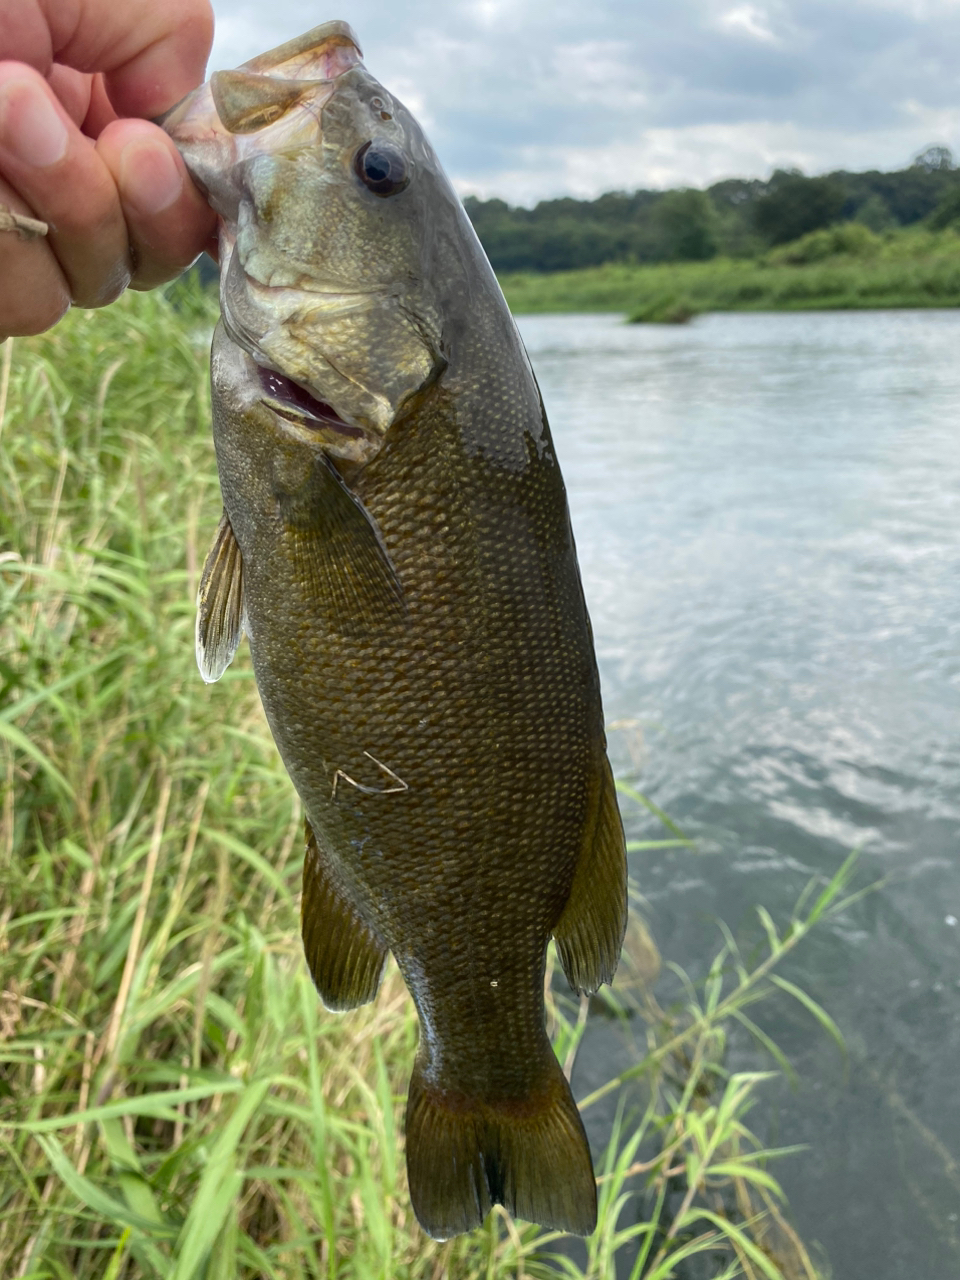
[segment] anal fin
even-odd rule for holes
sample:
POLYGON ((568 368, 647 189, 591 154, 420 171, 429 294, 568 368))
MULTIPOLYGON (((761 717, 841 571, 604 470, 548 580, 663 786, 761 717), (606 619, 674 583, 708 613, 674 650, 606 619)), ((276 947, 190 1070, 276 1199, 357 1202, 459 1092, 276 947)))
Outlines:
POLYGON ((319 994, 326 1008, 336 1012, 352 1009, 373 999, 379 987, 387 955, 387 947, 336 884, 308 821, 306 825, 306 843, 301 910, 301 930, 307 963, 319 994))
POLYGON ((553 932, 564 973, 573 990, 586 993, 595 992, 602 983, 611 981, 616 970, 627 925, 627 875, 624 834, 617 801, 615 784, 609 762, 604 755, 598 778, 572 887, 566 906, 553 932))
POLYGON ((243 565, 242 556, 228 517, 224 511, 213 543, 205 562, 198 591, 196 629, 196 653, 199 670, 205 683, 217 682, 233 659, 243 635, 243 565))

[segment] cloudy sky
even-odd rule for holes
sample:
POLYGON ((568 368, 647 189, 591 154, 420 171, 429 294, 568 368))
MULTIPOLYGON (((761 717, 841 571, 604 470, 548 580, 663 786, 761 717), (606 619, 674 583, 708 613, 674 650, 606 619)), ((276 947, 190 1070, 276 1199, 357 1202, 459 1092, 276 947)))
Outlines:
POLYGON ((418 116, 461 194, 497 195, 521 205, 564 193, 588 198, 610 189, 707 185, 725 176, 766 177, 774 167, 798 166, 810 174, 836 169, 900 168, 929 143, 945 144, 960 154, 960 0, 399 0, 344 0, 330 9, 309 0, 213 0, 219 26, 210 68, 231 67, 329 18, 347 19, 358 33, 369 69, 418 116))

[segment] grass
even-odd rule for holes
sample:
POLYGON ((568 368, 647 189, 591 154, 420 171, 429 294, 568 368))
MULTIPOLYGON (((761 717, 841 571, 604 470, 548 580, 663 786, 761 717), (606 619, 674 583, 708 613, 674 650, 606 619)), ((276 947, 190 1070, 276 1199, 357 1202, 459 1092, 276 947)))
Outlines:
MULTIPOLYGON (((104 313, 75 313, 49 335, 0 347, 0 924, 0 1274, 32 1280, 334 1280, 495 1280, 499 1277, 613 1277, 618 1256, 634 1280, 700 1274, 813 1280, 816 1269, 789 1223, 769 1161, 746 1121, 769 1073, 731 1074, 725 1064, 728 1033, 745 1029, 771 1054, 771 1067, 790 1068, 745 1010, 779 984, 835 1035, 827 1016, 773 970, 821 916, 844 909, 848 864, 780 929, 761 912, 767 955, 747 968, 728 933, 705 981, 666 1010, 651 995, 656 952, 635 919, 619 985, 591 1006, 620 1021, 629 1040, 644 1026, 648 1054, 580 1103, 587 1112, 603 1103, 616 1118, 598 1162, 601 1225, 584 1246, 494 1212, 483 1231, 441 1245, 423 1236, 409 1208, 400 1140, 404 1093, 417 1037, 413 1007, 394 968, 375 1004, 345 1017, 323 1013, 304 969, 297 929, 302 814, 266 730, 245 652, 214 688, 202 685, 193 661, 193 618, 198 569, 220 512, 210 437, 206 345, 213 314, 205 295, 187 292, 174 308, 164 296, 130 296, 104 313)), ((588 1012, 558 985, 549 1000, 557 1054, 571 1071, 588 1012)), ((654 807, 624 785, 624 805, 654 807)), ((667 820, 666 843, 685 839, 667 820)))
POLYGON ((754 260, 720 258, 709 261, 636 266, 611 264, 596 268, 545 275, 521 274, 502 276, 501 286, 514 313, 623 311, 636 322, 679 322, 708 311, 743 311, 951 307, 960 306, 960 235, 953 229, 936 232, 920 229, 877 235, 855 223, 812 234, 754 260))

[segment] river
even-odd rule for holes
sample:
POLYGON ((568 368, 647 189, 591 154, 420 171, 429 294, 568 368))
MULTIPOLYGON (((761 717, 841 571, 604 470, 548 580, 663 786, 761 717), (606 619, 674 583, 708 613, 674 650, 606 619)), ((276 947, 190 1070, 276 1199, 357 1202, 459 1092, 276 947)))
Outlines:
MULTIPOLYGON (((856 884, 886 883, 804 941, 783 972, 828 1009, 848 1041, 847 1066, 830 1038, 785 996, 764 1011, 764 1023, 797 1067, 799 1086, 768 1088, 753 1124, 772 1141, 810 1145, 776 1167, 800 1234, 823 1250, 838 1280, 955 1280, 960 1273, 960 859, 960 312, 708 315, 687 326, 627 326, 616 316, 521 316, 520 326, 543 391, 568 490, 604 689, 610 742, 614 766, 696 839, 696 847, 632 854, 631 871, 646 899, 648 924, 663 955, 698 977, 719 946, 718 917, 747 939, 760 937, 753 904, 762 904, 782 923, 810 877, 831 877, 853 847, 861 849, 856 884)), ((623 807, 630 838, 668 834, 638 808, 623 807)), ((589 1031, 577 1073, 595 1075, 589 1031)))

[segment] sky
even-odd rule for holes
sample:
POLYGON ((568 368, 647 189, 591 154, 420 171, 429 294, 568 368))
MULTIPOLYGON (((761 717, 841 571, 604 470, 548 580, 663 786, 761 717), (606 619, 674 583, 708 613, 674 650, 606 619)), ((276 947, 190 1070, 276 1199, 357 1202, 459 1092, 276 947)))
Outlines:
POLYGON ((707 185, 727 177, 768 177, 774 168, 798 167, 810 175, 837 169, 900 169, 929 144, 947 145, 960 156, 960 0, 557 0, 341 0, 337 8, 325 9, 310 0, 213 0, 218 28, 210 68, 230 68, 332 17, 347 20, 358 34, 368 69, 418 117, 461 195, 497 196, 523 206, 563 194, 589 199, 605 191, 707 185))

